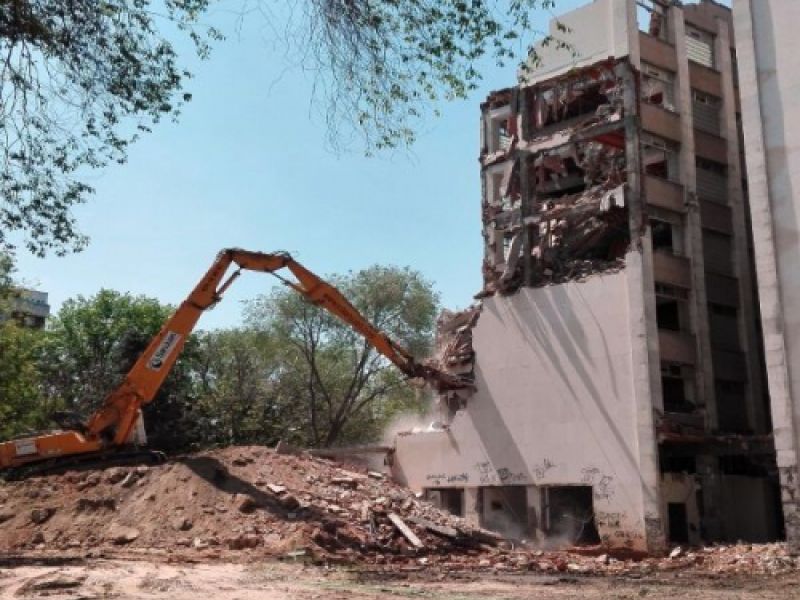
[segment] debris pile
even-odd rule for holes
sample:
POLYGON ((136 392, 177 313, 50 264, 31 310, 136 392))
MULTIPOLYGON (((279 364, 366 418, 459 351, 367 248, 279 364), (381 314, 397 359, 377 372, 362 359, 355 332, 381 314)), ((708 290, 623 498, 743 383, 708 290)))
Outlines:
POLYGON ((103 470, 75 471, 0 485, 0 552, 73 551, 91 555, 99 553, 163 552, 173 555, 228 556, 242 551, 267 556, 306 557, 315 561, 384 563, 464 552, 480 554, 501 540, 498 536, 473 527, 417 498, 412 492, 389 481, 384 474, 364 469, 346 469, 327 459, 305 455, 281 454, 263 447, 236 447, 186 456, 158 466, 113 467, 103 470))

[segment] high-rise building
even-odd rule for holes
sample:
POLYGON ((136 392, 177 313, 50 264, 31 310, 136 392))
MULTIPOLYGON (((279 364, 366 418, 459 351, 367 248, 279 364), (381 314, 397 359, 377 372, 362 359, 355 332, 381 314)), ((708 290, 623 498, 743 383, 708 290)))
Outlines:
POLYGON ((478 306, 443 318, 439 330, 440 359, 449 369, 473 376, 476 389, 439 397, 444 425, 397 437, 394 470, 403 482, 482 525, 529 539, 582 541, 653 552, 668 542, 771 540, 783 534, 764 368, 744 178, 739 95, 731 9, 710 0, 692 4, 661 0, 596 0, 553 21, 550 34, 568 43, 539 44, 515 86, 492 93, 481 106, 481 162, 484 285, 478 306))

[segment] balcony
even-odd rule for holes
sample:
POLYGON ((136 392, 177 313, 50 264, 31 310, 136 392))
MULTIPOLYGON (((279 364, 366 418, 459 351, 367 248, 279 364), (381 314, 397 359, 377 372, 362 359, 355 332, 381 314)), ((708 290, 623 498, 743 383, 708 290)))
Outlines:
POLYGON ((689 66, 690 83, 691 87, 708 94, 718 97, 722 97, 722 86, 721 75, 718 71, 690 61, 689 66))
POLYGON ((678 114, 672 112, 652 104, 642 103, 640 107, 641 109, 641 120, 643 129, 660 137, 675 141, 680 142, 681 136, 680 118, 678 114))
POLYGON ((640 32, 639 36, 640 42, 640 55, 642 60, 653 65, 676 73, 678 68, 676 50, 674 46, 650 35, 640 32))
POLYGON ((702 227, 729 235, 733 233, 732 222, 731 209, 727 206, 704 200, 700 200, 700 210, 702 227))
POLYGON ((658 332, 659 339, 660 359, 661 361, 677 363, 681 364, 694 365, 696 361, 696 349, 694 336, 683 332, 660 329, 658 332))
POLYGON ((665 252, 657 251, 653 253, 653 269, 655 282, 689 289, 692 287, 691 282, 691 267, 688 259, 665 252))
POLYGON ((684 199, 684 189, 682 185, 657 177, 645 175, 643 179, 643 189, 645 198, 648 204, 677 212, 685 212, 684 199))
POLYGON ((727 144, 725 139, 699 130, 695 129, 694 135, 695 139, 695 152, 697 156, 718 163, 725 164, 728 162, 727 153, 727 144))

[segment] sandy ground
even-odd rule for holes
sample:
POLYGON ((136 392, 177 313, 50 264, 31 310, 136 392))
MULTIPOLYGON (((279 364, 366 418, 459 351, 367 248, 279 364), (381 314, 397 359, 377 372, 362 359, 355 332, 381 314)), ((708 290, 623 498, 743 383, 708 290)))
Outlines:
POLYGON ((651 578, 558 576, 535 574, 466 573, 442 575, 433 570, 405 573, 394 573, 314 567, 298 563, 258 562, 249 564, 217 563, 191 564, 165 564, 141 560, 50 561, 44 565, 39 559, 22 559, 0 569, 0 599, 40 598, 82 600, 105 598, 153 600, 160 599, 181 600, 211 598, 215 600, 333 599, 428 598, 445 600, 514 599, 654 599, 697 598, 706 600, 743 599, 783 600, 800 597, 800 573, 766 576, 728 575, 717 577, 699 577, 686 574, 660 574, 651 578))

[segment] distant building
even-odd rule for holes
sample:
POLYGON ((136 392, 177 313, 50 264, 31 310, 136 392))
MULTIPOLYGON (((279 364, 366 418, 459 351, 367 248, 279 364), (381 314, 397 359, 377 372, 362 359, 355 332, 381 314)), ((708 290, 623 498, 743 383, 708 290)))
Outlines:
MULTIPOLYGON (((541 61, 520 72, 520 84, 491 94, 481 107, 482 228, 485 247, 481 306, 442 320, 439 330, 440 359, 448 368, 474 377, 475 391, 441 396, 445 426, 397 437, 394 470, 396 478, 475 522, 521 538, 602 543, 610 547, 656 552, 668 543, 770 541, 782 536, 780 497, 764 371, 745 190, 732 10, 711 0, 696 4, 667 0, 596 0, 561 17, 576 55, 552 45, 537 47, 541 61)), ((795 283, 800 256, 786 256, 795 283)), ((800 300, 800 283, 790 289, 800 300)), ((800 310, 786 313, 797 322, 800 310)), ((800 224, 797 210, 790 226, 800 224)), ((786 18, 787 29, 799 22, 786 18)), ((796 105, 797 94, 784 100, 796 105)))
POLYGON ((48 293, 24 288, 18 288, 12 291, 10 309, 11 317, 17 321, 22 326, 36 329, 40 329, 44 328, 46 321, 50 314, 50 307, 48 303, 48 293))

